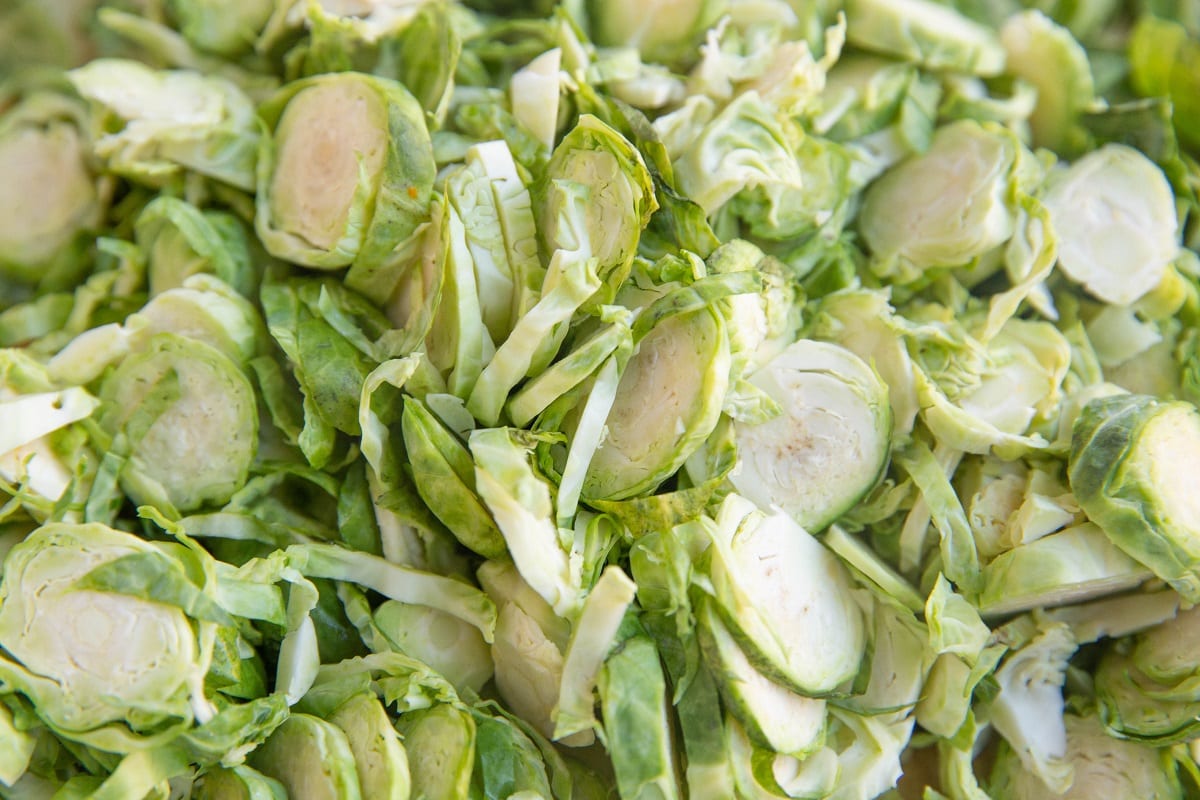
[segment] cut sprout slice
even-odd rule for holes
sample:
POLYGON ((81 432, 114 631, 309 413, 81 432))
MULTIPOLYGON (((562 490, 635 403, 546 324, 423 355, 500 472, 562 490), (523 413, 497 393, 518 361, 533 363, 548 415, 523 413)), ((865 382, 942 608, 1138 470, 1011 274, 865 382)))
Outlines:
POLYGON ((766 511, 777 507, 788 513, 806 531, 821 531, 871 490, 887 465, 892 431, 892 415, 887 388, 872 368, 847 349, 825 342, 801 339, 750 376, 750 382, 776 402, 783 413, 760 424, 735 423, 739 463, 729 477, 737 491, 766 511))
POLYGON ((899 271, 902 278, 918 275, 933 267, 960 267, 998 247, 1014 234, 1016 219, 1011 203, 1011 185, 1020 147, 1013 135, 972 121, 960 121, 938 128, 927 151, 898 163, 871 185, 864 194, 858 221, 859 229, 876 262, 872 268, 884 275, 899 271))
POLYGON ((128 356, 104 381, 100 424, 112 435, 128 436, 129 462, 121 474, 122 488, 139 503, 169 502, 178 511, 193 510, 209 503, 225 503, 245 482, 257 451, 258 418, 254 389, 241 369, 220 351, 200 342, 165 332, 152 337, 145 351, 128 356))
POLYGON ((623 499, 650 491, 680 468, 716 427, 729 385, 731 357, 727 333, 721 316, 708 307, 696 311, 672 315, 656 324, 624 368, 607 421, 607 433, 590 461, 582 491, 584 499, 623 499))
POLYGON ((283 784, 289 797, 304 797, 313 800, 361 800, 362 792, 357 773, 355 759, 346 734, 333 723, 307 714, 293 713, 249 757, 251 767, 283 784))
POLYGON ((468 789, 476 754, 476 727, 473 717, 464 709, 445 702, 402 716, 400 730, 406 743, 412 786, 412 797, 428 800, 454 800, 469 796, 468 789))
POLYGON ((1115 545, 1153 571, 1192 603, 1200 599, 1200 497, 1193 480, 1200 466, 1200 413, 1191 402, 1164 402, 1145 395, 1115 395, 1089 401, 1074 422, 1068 472, 1070 484, 1084 513, 1106 533, 1115 545))
POLYGON ((383 705, 372 693, 363 693, 354 696, 341 705, 328 719, 345 733, 354 760, 363 798, 383 800, 407 800, 410 794, 410 777, 406 753, 383 705))
POLYGON ((488 646, 479 630, 469 623, 443 611, 431 607, 391 600, 387 600, 374 611, 374 621, 388 641, 400 651, 430 665, 458 689, 478 692, 493 675, 493 666, 488 646))
POLYGON ((429 219, 431 195, 436 169, 423 110, 409 91, 397 81, 353 72, 338 72, 311 77, 288 84, 259 110, 271 134, 263 137, 258 159, 255 228, 270 255, 312 268, 335 269, 351 265, 355 285, 373 285, 370 274, 386 268, 393 252, 429 219))
POLYGON ((69 125, 50 123, 43 130, 31 125, 7 129, 0 124, 0 173, 5 175, 4 187, 0 187, 0 277, 31 281, 37 279, 49 262, 83 230, 95 224, 102 208, 93 177, 84 158, 85 143, 77 130, 69 125), (39 193, 33 201, 23 193, 33 188, 39 193))
MULTIPOLYGON (((1071 765, 1074 775, 1068 790, 1055 796, 1067 800, 1087 800, 1104 797, 1135 797, 1159 800, 1180 800, 1185 794, 1165 754, 1157 749, 1138 742, 1115 738, 1106 731, 1095 716, 1081 717, 1069 713, 1065 718, 1067 747, 1065 761, 1071 765)), ((993 769, 989 788, 992 796, 1028 800, 1050 796, 1046 787, 1034 773, 1024 769, 1014 751, 1003 747, 993 769)))
POLYGON ((32 533, 6 555, 0 592, 0 645, 8 656, 0 662, 6 684, 19 686, 33 700, 40 716, 56 729, 79 737, 110 723, 142 719, 145 723, 191 718, 190 697, 199 692, 208 665, 193 626, 182 609, 140 597, 86 588, 88 575, 97 568, 128 556, 153 555, 160 551, 139 537, 98 524, 48 523, 32 533))
POLYGON ((776 753, 802 757, 821 744, 825 728, 826 700, 799 695, 766 677, 753 666, 710 603, 702 602, 697 613, 701 644, 710 668, 716 676, 718 688, 731 713, 741 722, 748 736, 758 744, 776 753))
MULTIPOLYGON (((269 193, 272 198, 271 221, 282 230, 301 239, 312 247, 327 251, 339 246, 349 223, 362 172, 372 176, 382 169, 386 152, 386 110, 382 101, 366 84, 351 80, 318 82, 296 94, 283 112, 276 133, 279 143, 269 193)), ((348 227, 357 233, 357 225, 348 227)))
POLYGON ((1178 252, 1175 201, 1171 187, 1161 169, 1140 152, 1128 146, 1109 144, 1082 157, 1063 172, 1051 174, 1044 200, 1058 243, 1058 264, 1064 273, 1098 299, 1114 305, 1129 305, 1157 286, 1166 275, 1168 265, 1178 252))
POLYGON ((805 695, 818 696, 830 694, 857 672, 867 647, 864 617, 852 593, 852 579, 842 563, 784 512, 764 516, 746 499, 731 493, 723 503, 712 538, 707 568, 714 598, 722 618, 752 664, 766 676, 805 695))
POLYGON ((976 603, 981 614, 990 617, 998 617, 1032 609, 1070 604, 1109 595, 1138 586, 1152 577, 1152 573, 1112 543, 1095 524, 1084 523, 1018 546, 999 555, 983 568, 983 589, 976 603))
POLYGON ((942 69, 988 76, 1000 73, 1005 67, 1006 54, 997 36, 988 28, 968 18, 950 7, 928 0, 852 0, 845 5, 848 22, 847 36, 849 43, 861 48, 920 63, 932 70, 942 69))

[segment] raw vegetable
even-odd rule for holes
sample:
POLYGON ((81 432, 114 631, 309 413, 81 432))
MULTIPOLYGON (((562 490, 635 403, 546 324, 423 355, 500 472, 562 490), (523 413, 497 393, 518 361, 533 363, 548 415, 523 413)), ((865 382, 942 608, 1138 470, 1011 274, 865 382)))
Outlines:
POLYGON ((296 798, 997 800, 1040 797, 1192 797, 1200 794, 1200 491, 1200 104, 1200 6, 1190 0, 1052 2, 937 0, 437 0, 9 0, 0 11, 0 798, 296 798))

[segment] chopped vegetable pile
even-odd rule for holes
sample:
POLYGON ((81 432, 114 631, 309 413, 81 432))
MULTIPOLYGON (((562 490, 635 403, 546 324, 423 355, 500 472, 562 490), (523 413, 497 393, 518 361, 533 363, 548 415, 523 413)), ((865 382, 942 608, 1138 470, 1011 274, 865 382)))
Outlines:
POLYGON ((0 23, 0 798, 528 800, 1200 798, 1200 93, 1200 2, 1191 0, 96 0, 4 0, 0 23))

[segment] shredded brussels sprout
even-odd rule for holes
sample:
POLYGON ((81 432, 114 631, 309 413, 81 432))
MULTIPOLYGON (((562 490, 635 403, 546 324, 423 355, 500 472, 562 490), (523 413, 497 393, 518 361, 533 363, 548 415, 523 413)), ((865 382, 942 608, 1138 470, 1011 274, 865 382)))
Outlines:
POLYGON ((1200 0, 0 0, 0 798, 462 800, 987 800, 1200 798, 1200 0))

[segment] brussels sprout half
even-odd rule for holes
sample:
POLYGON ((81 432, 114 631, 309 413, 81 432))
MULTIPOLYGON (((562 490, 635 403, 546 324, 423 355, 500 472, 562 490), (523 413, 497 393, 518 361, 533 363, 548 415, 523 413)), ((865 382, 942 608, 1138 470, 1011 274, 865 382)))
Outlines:
POLYGON ((747 500, 731 493, 723 503, 712 540, 707 569, 720 615, 752 664, 767 677, 810 697, 829 694, 858 671, 867 644, 863 614, 851 594, 851 576, 839 560, 784 512, 764 516, 747 500))
POLYGON ((586 499, 623 499, 651 490, 677 470, 716 428, 729 384, 730 352, 724 319, 711 308, 671 316, 657 324, 641 342, 623 371, 606 422, 606 434, 589 463, 581 494, 586 499))
POLYGON ((83 112, 78 103, 46 93, 28 96, 22 103, 0 115, 0 173, 6 177, 0 183, 0 278, 30 283, 40 280, 56 260, 68 255, 80 236, 100 222, 105 206, 90 163, 89 143, 81 130, 83 112))
POLYGON ((1169 262, 1178 254, 1176 201, 1163 171, 1139 151, 1125 145, 1109 144, 1082 157, 1064 171, 1050 175, 1044 199, 1058 242, 1058 264, 1062 271, 1101 301, 1117 305, 1129 305, 1153 289, 1166 277, 1169 262))
POLYGON ((192 510, 209 503, 223 504, 244 484, 257 450, 258 417, 254 390, 242 370, 214 347, 170 333, 154 335, 145 351, 128 356, 105 380, 101 397, 105 404, 99 422, 112 436, 125 435, 130 459, 120 476, 123 489, 140 502, 155 503, 166 502, 179 511, 192 510))
POLYGON ((1117 395, 1093 400, 1084 407, 1074 424, 1068 470, 1069 481, 1081 508, 1117 546, 1150 569, 1192 602, 1200 600, 1200 499, 1193 482, 1200 459, 1200 413, 1190 402, 1163 402, 1144 395, 1117 395))
POLYGON ((963 266, 1011 238, 1015 225, 1015 212, 1011 205, 1009 188, 1019 146, 1014 136, 999 129, 967 120, 938 128, 928 150, 891 168, 865 191, 858 221, 859 230, 876 261, 875 269, 888 275, 903 267, 920 272, 930 268, 963 266))
POLYGON ((351 265, 367 270, 383 265, 395 249, 428 218, 435 166, 423 110, 405 87, 395 81, 349 72, 318 76, 289 84, 260 111, 272 134, 264 137, 259 157, 256 204, 256 229, 268 251, 274 256, 313 268, 335 269, 351 265))
POLYGON ((364 798, 383 800, 407 800, 410 795, 410 777, 406 753, 383 704, 370 692, 356 695, 345 702, 330 716, 329 720, 344 732, 355 762, 360 787, 364 798))
POLYGON ((289 797, 303 797, 312 800, 361 800, 363 796, 356 768, 355 757, 346 734, 334 724, 307 714, 293 713, 249 756, 249 765, 283 784, 289 797))
MULTIPOLYGON (((90 588, 87 576, 94 570, 127 557, 159 558, 172 562, 172 557, 139 537, 98 524, 51 523, 40 527, 12 549, 5 558, 0 593, 0 645, 8 656, 0 666, 6 684, 20 688, 36 705, 39 716, 67 737, 82 738, 111 723, 150 727, 192 719, 192 695, 200 691, 207 664, 194 627, 183 609, 134 594, 90 588), (15 673, 9 657, 22 667, 15 673)), ((183 566, 175 563, 183 582, 183 566)))
POLYGON ((816 533, 835 520, 873 487, 887 464, 892 432, 892 414, 888 390, 873 369, 847 349, 828 343, 801 339, 752 374, 749 380, 782 408, 781 414, 761 423, 735 423, 739 463, 729 477, 735 488, 765 511, 778 508, 790 514, 802 528, 816 533))
POLYGON ((729 711, 741 722, 748 735, 755 743, 772 751, 802 758, 822 743, 825 727, 826 702, 821 699, 802 696, 769 679, 754 667, 713 608, 712 602, 701 602, 698 613, 700 640, 708 664, 716 679, 717 685, 729 711))

